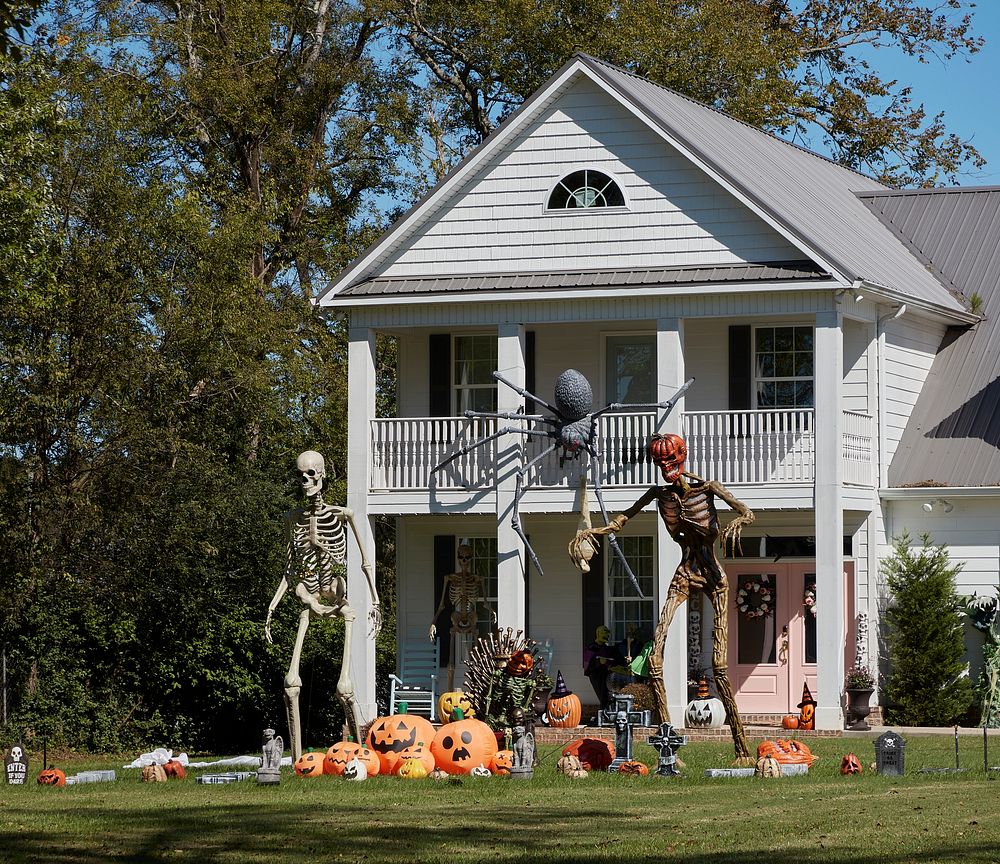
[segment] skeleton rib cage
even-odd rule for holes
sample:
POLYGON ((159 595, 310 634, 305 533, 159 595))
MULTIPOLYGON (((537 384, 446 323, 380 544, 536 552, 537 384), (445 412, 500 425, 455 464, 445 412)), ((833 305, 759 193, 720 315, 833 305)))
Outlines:
POLYGON ((347 542, 346 522, 340 508, 325 504, 317 513, 304 510, 294 511, 295 519, 290 525, 289 562, 292 577, 303 584, 312 595, 331 595, 337 593, 337 582, 340 576, 336 565, 342 565, 346 562, 347 542))

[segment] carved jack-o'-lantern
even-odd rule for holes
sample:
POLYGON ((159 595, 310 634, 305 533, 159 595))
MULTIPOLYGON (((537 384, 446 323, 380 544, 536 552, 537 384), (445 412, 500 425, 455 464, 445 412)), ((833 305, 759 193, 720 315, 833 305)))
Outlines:
POLYGON ((473 768, 471 772, 470 772, 473 777, 492 777, 492 772, 483 763, 473 768))
POLYGON ((356 755, 347 764, 344 769, 343 775, 346 780, 359 782, 367 779, 368 775, 366 764, 360 760, 356 755))
POLYGON ((804 683, 803 690, 802 699, 798 706, 800 709, 800 714, 799 729, 812 730, 815 726, 815 709, 817 704, 810 691, 807 683, 804 683))
POLYGON ((452 722, 454 709, 460 708, 466 718, 475 718, 475 712, 468 694, 460 690, 443 693, 438 700, 438 713, 441 724, 452 722))
POLYGON ((701 679, 697 696, 689 702, 685 712, 686 724, 691 727, 714 728, 721 728, 725 722, 725 709, 721 700, 710 696, 706 679, 701 679))
POLYGON ((577 695, 568 690, 560 669, 557 673, 557 678, 555 687, 547 701, 546 709, 549 725, 558 728, 573 728, 580 723, 582 708, 581 701, 577 695))
POLYGON ((405 713, 399 713, 391 716, 377 718, 372 725, 367 740, 367 745, 378 757, 380 764, 380 774, 392 774, 403 750, 413 746, 422 741, 431 741, 435 734, 434 726, 426 718, 405 713))
POLYGON ((64 772, 54 767, 50 767, 45 769, 39 773, 37 780, 38 784, 62 787, 66 785, 66 776, 64 772))
POLYGON ((322 776, 324 773, 324 755, 319 752, 309 751, 301 755, 294 763, 294 769, 296 774, 303 777, 311 777, 322 776))
POLYGON ((427 777, 429 773, 425 765, 420 758, 416 757, 404 758, 399 761, 397 773, 400 778, 407 779, 422 779, 427 777))
POLYGON ((399 761, 396 767, 396 774, 403 762, 409 759, 418 759, 429 774, 435 767, 435 758, 428 745, 421 741, 415 745, 406 749, 400 753, 399 761))
POLYGON ((491 764, 488 766, 494 774, 510 774, 513 763, 513 751, 505 749, 497 752, 494 756, 491 764))
POLYGON ((141 776, 142 782, 167 782, 167 776, 163 766, 158 764, 154 764, 143 767, 141 776))
POLYGON ((530 673, 533 667, 534 660, 529 651, 523 649, 514 652, 508 661, 507 668, 508 673, 513 677, 527 677, 530 673))
POLYGON ((843 758, 840 768, 841 775, 858 774, 863 774, 863 767, 858 758, 854 753, 848 753, 843 758))
POLYGON ((334 744, 328 749, 324 758, 324 774, 338 776, 342 776, 349 762, 355 758, 359 759, 365 766, 367 776, 373 776, 379 774, 381 769, 381 763, 377 754, 368 747, 349 741, 342 741, 334 744))
POLYGON ((663 435, 657 434, 653 435, 648 446, 648 451, 654 463, 660 468, 662 476, 666 482, 672 483, 679 479, 683 471, 687 456, 687 447, 685 441, 678 435, 668 433, 663 435))
POLYGON ((758 757, 771 756, 783 764, 805 764, 810 767, 815 761, 817 757, 812 754, 808 746, 802 742, 794 739, 779 739, 775 740, 765 740, 758 745, 757 752, 758 757))
POLYGON ((770 778, 779 777, 781 773, 779 762, 771 755, 767 755, 758 758, 755 770, 755 776, 766 778, 770 778))
POLYGON ((576 756, 585 770, 606 770, 615 757, 615 748, 610 742, 598 739, 583 737, 570 742, 562 751, 563 756, 569 755, 576 756))
POLYGON ((635 760, 623 762, 618 768, 618 773, 622 774, 640 776, 647 776, 649 773, 649 768, 645 764, 635 760))
POLYGON ((437 766, 451 774, 470 774, 477 765, 489 765, 498 750, 496 736, 487 724, 475 719, 465 719, 460 709, 456 709, 457 719, 441 727, 434 737, 431 748, 437 766))
POLYGON ((588 772, 583 768, 579 758, 573 755, 564 755, 557 761, 557 768, 560 772, 573 779, 582 779, 588 777, 588 772))

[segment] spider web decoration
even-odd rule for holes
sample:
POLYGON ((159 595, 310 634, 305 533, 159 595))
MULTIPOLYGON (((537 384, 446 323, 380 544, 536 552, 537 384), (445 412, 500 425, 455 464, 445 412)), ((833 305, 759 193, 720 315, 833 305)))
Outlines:
MULTIPOLYGON (((494 379, 549 411, 551 415, 522 413, 523 408, 517 412, 484 412, 465 410, 466 419, 487 418, 531 423, 530 429, 524 425, 509 425, 458 449, 432 469, 431 477, 458 458, 507 434, 515 434, 530 438, 548 439, 551 443, 517 469, 511 524, 524 546, 532 563, 541 576, 544 572, 521 524, 519 510, 521 500, 527 488, 525 480, 530 470, 558 450, 560 468, 567 459, 578 459, 581 452, 587 452, 592 468, 590 477, 605 526, 610 522, 602 491, 603 454, 599 448, 597 429, 599 418, 606 413, 628 410, 664 409, 667 415, 693 382, 693 377, 679 388, 669 400, 653 403, 611 403, 594 412, 592 389, 587 377, 575 369, 567 369, 557 377, 554 389, 555 407, 494 371, 494 379)), ((614 533, 608 533, 608 544, 621 563, 639 598, 645 598, 634 574, 618 544, 614 533)))

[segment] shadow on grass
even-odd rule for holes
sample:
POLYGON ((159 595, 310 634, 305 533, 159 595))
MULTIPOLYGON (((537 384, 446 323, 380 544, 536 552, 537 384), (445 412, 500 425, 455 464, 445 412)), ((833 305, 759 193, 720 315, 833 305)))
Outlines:
MULTIPOLYGON (((375 801, 368 808, 344 801, 304 801, 294 806, 285 801, 268 806, 267 802, 185 804, 167 803, 160 809, 116 807, 113 815, 91 802, 49 810, 54 822, 63 821, 67 828, 0 835, 0 862, 143 862, 180 860, 206 862, 280 862, 314 864, 318 861, 419 862, 494 861, 515 864, 538 861, 592 864, 625 861, 637 864, 677 861, 723 864, 760 861, 769 864, 801 864, 802 860, 850 864, 866 858, 865 832, 851 825, 850 847, 818 848, 803 837, 803 847, 772 849, 754 835, 752 805, 748 802, 746 843, 721 852, 691 849, 691 833, 645 826, 618 813, 610 816, 606 807, 576 808, 536 806, 521 810, 515 793, 501 812, 472 793, 463 808, 444 810, 391 804, 380 814, 375 801)), ((893 854, 877 853, 876 860, 890 864, 921 861, 983 862, 1000 860, 1000 841, 952 837, 915 839, 893 854)), ((6 824, 18 823, 20 808, 5 807, 2 812, 6 824)), ((703 835, 698 845, 712 845, 703 835)))

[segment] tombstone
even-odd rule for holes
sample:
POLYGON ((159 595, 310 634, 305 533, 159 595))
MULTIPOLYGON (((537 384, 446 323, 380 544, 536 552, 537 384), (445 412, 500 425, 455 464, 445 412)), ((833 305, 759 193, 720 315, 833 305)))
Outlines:
POLYGON ((651 722, 651 711, 647 709, 640 711, 632 711, 634 696, 630 694, 614 694, 615 705, 613 709, 600 710, 599 716, 602 725, 606 722, 615 726, 615 758, 608 768, 608 772, 616 772, 621 764, 633 760, 633 727, 638 726, 649 726, 651 722))
POLYGON ((874 741, 876 770, 879 775, 902 776, 904 772, 905 741, 900 734, 888 730, 874 741))
POLYGON ((677 758, 676 754, 678 749, 688 742, 687 736, 680 736, 671 724, 665 723, 659 726, 656 734, 648 737, 647 742, 656 748, 659 754, 659 759, 655 776, 666 777, 676 777, 681 776, 676 766, 677 758))
POLYGON ((11 785, 25 785, 28 774, 28 756, 22 744, 14 744, 4 756, 6 782, 11 785))

